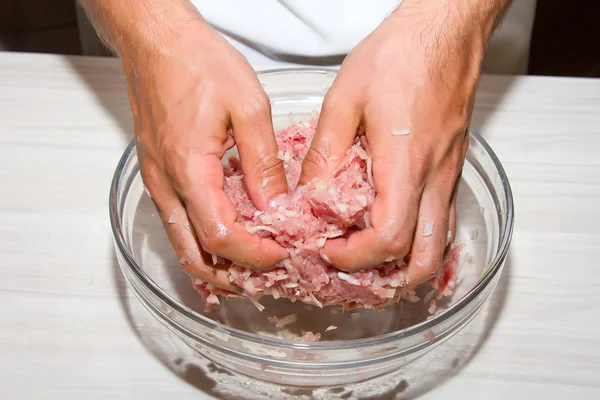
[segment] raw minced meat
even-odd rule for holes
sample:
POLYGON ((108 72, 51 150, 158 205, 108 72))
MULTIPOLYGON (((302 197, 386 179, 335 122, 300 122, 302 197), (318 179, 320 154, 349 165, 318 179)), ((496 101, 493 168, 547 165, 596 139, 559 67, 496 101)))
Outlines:
MULTIPOLYGON (((265 211, 257 210, 248 196, 239 160, 234 157, 230 158, 226 167, 225 191, 238 210, 238 221, 246 225, 248 231, 264 237, 272 238, 289 251, 290 257, 279 264, 274 270, 259 272, 234 264, 229 270, 230 280, 244 289, 244 295, 255 300, 265 295, 288 299, 318 306, 342 305, 348 309, 359 307, 378 309, 404 298, 414 299, 414 291, 407 289, 406 260, 396 260, 384 263, 372 269, 347 274, 328 263, 322 253, 326 239, 341 237, 369 226, 368 212, 375 198, 375 191, 372 185, 371 162, 367 152, 358 139, 340 162, 336 170, 327 180, 319 178, 302 187, 298 186, 302 163, 316 130, 317 115, 308 122, 294 124, 276 134, 276 141, 280 150, 278 156, 283 161, 290 194, 275 199, 265 211)), ((439 274, 430 282, 440 295, 452 288, 456 277, 460 248, 456 247, 439 274)), ((195 286, 207 299, 209 303, 218 304, 217 294, 224 294, 210 284, 198 282, 195 286)))

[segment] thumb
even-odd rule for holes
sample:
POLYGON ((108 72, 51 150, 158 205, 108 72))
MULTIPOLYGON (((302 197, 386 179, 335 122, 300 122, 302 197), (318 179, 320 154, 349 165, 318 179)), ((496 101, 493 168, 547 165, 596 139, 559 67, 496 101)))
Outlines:
POLYGON ((324 101, 316 132, 303 163, 299 184, 303 185, 320 176, 325 176, 341 161, 348 150, 354 143, 360 121, 360 116, 357 105, 347 97, 341 96, 330 90, 324 101))

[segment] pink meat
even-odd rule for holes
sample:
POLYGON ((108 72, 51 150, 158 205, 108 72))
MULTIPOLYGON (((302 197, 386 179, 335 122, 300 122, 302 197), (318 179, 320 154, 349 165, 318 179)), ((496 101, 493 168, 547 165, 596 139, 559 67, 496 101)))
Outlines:
POLYGON ((316 333, 316 334, 310 331, 309 331, 304 334, 304 335, 297 339, 300 341, 316 342, 320 341, 321 335, 320 333, 316 333))
MULTIPOLYGON (((415 292, 407 289, 406 262, 402 260, 381 264, 376 268, 350 274, 340 271, 328 263, 322 255, 322 249, 327 239, 341 237, 351 232, 363 229, 369 224, 368 212, 374 200, 375 192, 371 182, 368 154, 358 140, 343 158, 334 174, 327 179, 317 179, 302 187, 297 186, 303 161, 316 130, 317 116, 306 123, 294 124, 276 134, 276 139, 279 149, 279 158, 283 160, 290 193, 273 201, 269 209, 262 212, 256 209, 248 196, 239 160, 232 158, 226 168, 225 191, 238 209, 238 221, 244 223, 249 232, 274 239, 289 251, 290 258, 284 261, 276 268, 267 272, 257 272, 235 264, 230 269, 230 280, 244 289, 244 295, 255 298, 265 295, 288 299, 318 306, 341 305, 349 309, 359 307, 379 309, 415 292)), ((430 282, 440 293, 452 287, 456 275, 460 248, 456 248, 451 257, 444 265, 441 274, 430 282)), ((211 303, 215 303, 216 295, 223 294, 205 283, 195 286, 206 297, 211 295, 211 303)))

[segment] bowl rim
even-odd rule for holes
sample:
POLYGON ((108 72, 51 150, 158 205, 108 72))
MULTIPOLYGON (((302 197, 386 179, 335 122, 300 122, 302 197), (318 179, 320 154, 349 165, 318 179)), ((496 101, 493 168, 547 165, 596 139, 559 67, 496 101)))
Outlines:
MULTIPOLYGON (((206 317, 181 304, 149 277, 137 263, 125 242, 119 218, 119 205, 117 201, 117 195, 123 172, 135 149, 135 138, 131 140, 117 164, 110 187, 109 202, 109 213, 111 228, 116 249, 124 259, 129 270, 133 272, 146 288, 180 315, 211 330, 215 329, 223 331, 231 336, 240 340, 286 349, 337 350, 363 348, 389 343, 397 339, 421 335, 454 316, 479 296, 501 270, 508 253, 514 229, 514 204, 511 186, 505 171, 497 156, 482 136, 474 128, 469 128, 470 139, 478 142, 484 149, 492 161, 500 179, 506 198, 506 228, 500 238, 498 252, 483 275, 474 287, 455 303, 438 315, 403 329, 381 335, 360 339, 326 341, 320 342, 297 342, 285 339, 263 336, 227 326, 206 317)), ((291 74, 306 73, 317 74, 338 73, 337 69, 317 67, 293 67, 272 69, 256 70, 258 77, 282 74, 291 74)), ((196 332, 188 332, 196 336, 200 335, 196 332)))

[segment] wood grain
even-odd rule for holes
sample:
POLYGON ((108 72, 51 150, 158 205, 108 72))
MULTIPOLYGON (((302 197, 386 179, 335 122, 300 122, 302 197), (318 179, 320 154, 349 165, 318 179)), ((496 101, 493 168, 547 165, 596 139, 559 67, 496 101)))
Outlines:
POLYGON ((123 81, 117 60, 1 53, 0 58, 0 360, 0 399, 176 399, 329 398, 371 398, 383 400, 398 398, 455 399, 593 399, 600 398, 600 318, 596 308, 599 302, 600 210, 600 80, 589 79, 485 76, 480 84, 473 126, 481 131, 502 160, 514 189, 516 215, 514 240, 503 279, 486 310, 464 331, 406 371, 370 384, 332 391, 298 391, 244 382, 199 359, 147 315, 127 289, 114 258, 107 209, 109 184, 117 161, 131 137, 131 123, 123 81))

